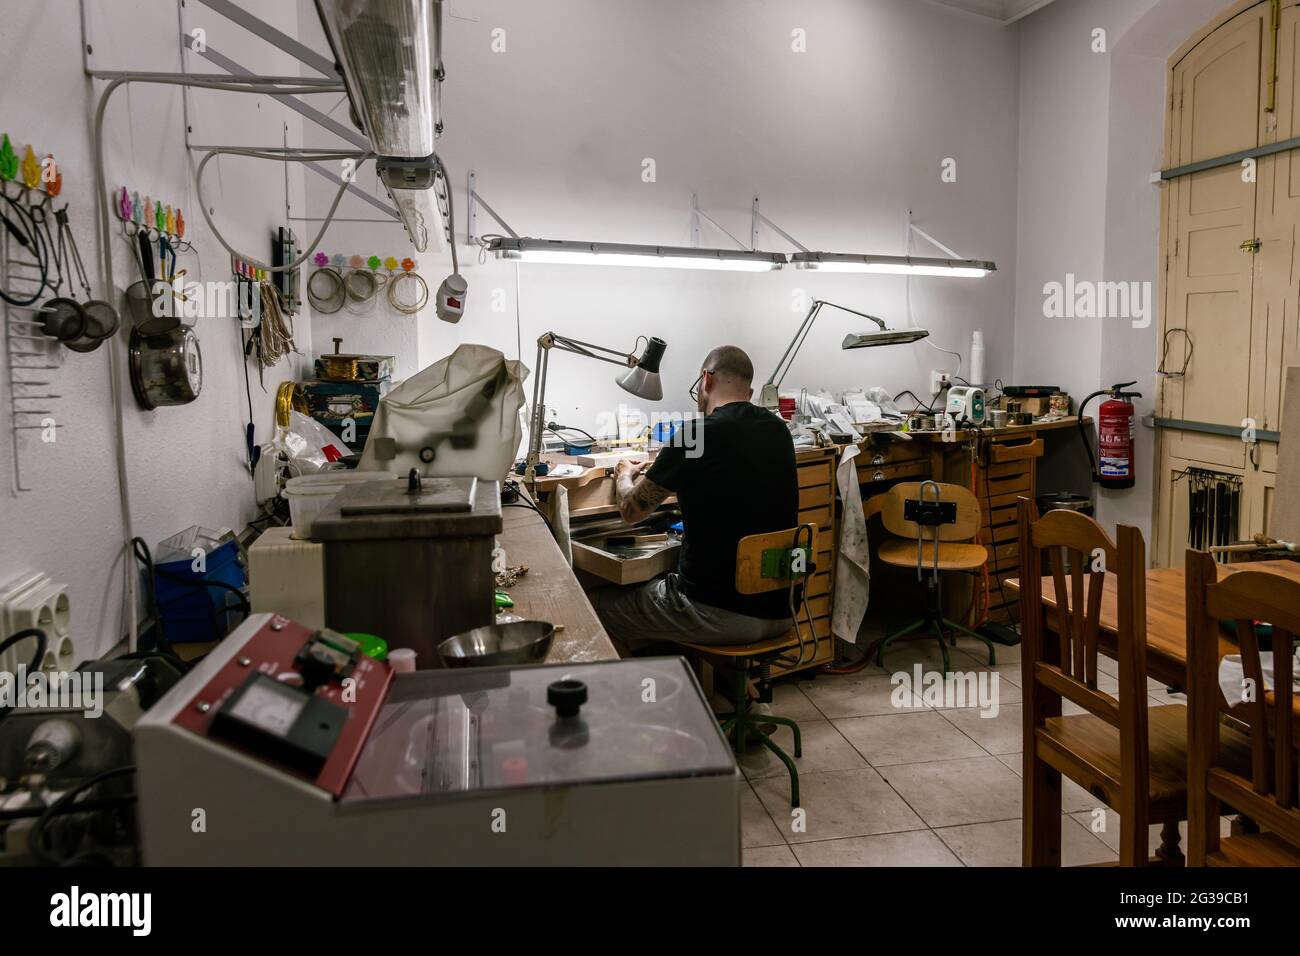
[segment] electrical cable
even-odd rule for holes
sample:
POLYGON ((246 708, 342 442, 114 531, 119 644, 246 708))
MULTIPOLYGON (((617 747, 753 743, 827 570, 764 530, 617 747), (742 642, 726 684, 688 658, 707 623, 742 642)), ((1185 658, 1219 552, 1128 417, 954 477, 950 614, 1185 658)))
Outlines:
MULTIPOLYGON (((227 252, 256 268, 271 272, 293 271, 309 259, 321 241, 332 222, 336 211, 351 182, 346 176, 337 190, 320 229, 305 250, 292 262, 279 266, 270 265, 233 248, 217 228, 211 217, 203 192, 203 171, 212 158, 219 155, 232 155, 286 162, 316 162, 340 158, 339 151, 287 153, 283 150, 267 150, 237 147, 218 147, 206 152, 195 170, 196 196, 201 214, 214 237, 227 252)), ((354 170, 368 160, 376 158, 372 151, 346 153, 342 158, 356 159, 354 170)))
POLYGON ((66 812, 78 812, 78 807, 74 805, 68 810, 62 809, 73 802, 77 795, 107 780, 126 775, 135 773, 136 768, 133 764, 100 772, 79 782, 63 794, 41 814, 29 833, 28 846, 30 852, 43 866, 63 866, 81 858, 80 855, 66 860, 59 860, 46 850, 44 843, 45 832, 51 820, 56 816, 66 812))
MULTIPOLYGON (((31 637, 36 639, 37 646, 31 662, 27 669, 29 673, 39 672, 48 646, 48 639, 44 630, 37 627, 29 627, 16 632, 0 642, 0 654, 24 640, 31 637)), ((12 712, 11 707, 0 708, 0 722, 12 712)))
POLYGON ((910 390, 904 390, 892 397, 895 404, 899 398, 905 395, 912 397, 917 404, 913 411, 921 409, 930 414, 934 414, 935 410, 933 406, 936 399, 932 399, 930 404, 926 405, 921 403, 921 400, 910 390))
MULTIPOLYGON (((909 272, 905 278, 905 306, 908 320, 913 328, 920 328, 915 319, 912 308, 912 301, 911 290, 912 276, 909 272)), ((930 337, 926 337, 923 341, 938 351, 957 357, 957 367, 952 374, 960 373, 962 365, 962 357, 960 353, 937 346, 930 337)), ((912 238, 911 215, 909 210, 909 221, 906 242, 906 255, 910 257, 912 253, 912 238)))
MULTIPOLYGON (((37 627, 29 627, 16 632, 0 642, 0 654, 29 637, 34 637, 37 642, 37 647, 31 663, 28 667, 29 671, 38 671, 47 649, 48 639, 45 631, 37 627)), ((0 711, 1 718, 8 711, 0 711)))

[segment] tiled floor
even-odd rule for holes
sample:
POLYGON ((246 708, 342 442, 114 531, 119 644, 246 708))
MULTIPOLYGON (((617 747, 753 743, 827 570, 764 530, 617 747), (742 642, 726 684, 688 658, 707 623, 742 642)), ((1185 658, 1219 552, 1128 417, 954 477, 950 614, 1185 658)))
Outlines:
MULTIPOLYGON (((924 671, 940 671, 942 662, 935 642, 896 644, 887 654, 884 669, 873 665, 853 676, 826 675, 776 686, 772 712, 798 720, 803 734, 803 756, 799 761, 802 813, 789 806, 789 779, 782 764, 765 749, 740 760, 748 783, 743 795, 742 832, 746 866, 1019 866, 1021 861, 1021 708, 1019 648, 998 647, 999 664, 989 668, 983 644, 961 641, 951 655, 955 671, 997 674, 998 713, 982 717, 980 708, 931 706, 895 690, 889 675, 922 664, 924 671)), ((1067 866, 1117 861, 1118 819, 1081 788, 1067 780, 1063 782, 1063 861, 1067 866)), ((1162 687, 1151 685, 1151 707, 1172 702, 1162 687)), ((792 737, 784 727, 775 738, 790 752, 792 737)), ((1113 673, 1113 662, 1103 661, 1099 669, 1113 673)), ((1158 845, 1158 828, 1153 828, 1153 847, 1158 845)))

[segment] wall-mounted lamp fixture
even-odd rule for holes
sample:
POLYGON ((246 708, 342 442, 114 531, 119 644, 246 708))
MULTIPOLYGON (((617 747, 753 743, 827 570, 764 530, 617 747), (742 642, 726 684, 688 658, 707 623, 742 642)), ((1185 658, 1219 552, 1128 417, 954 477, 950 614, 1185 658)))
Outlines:
POLYGON ((594 243, 574 241, 500 237, 488 240, 487 247, 497 258, 549 264, 576 264, 756 272, 770 271, 781 268, 786 262, 785 255, 755 251, 613 243, 594 243))

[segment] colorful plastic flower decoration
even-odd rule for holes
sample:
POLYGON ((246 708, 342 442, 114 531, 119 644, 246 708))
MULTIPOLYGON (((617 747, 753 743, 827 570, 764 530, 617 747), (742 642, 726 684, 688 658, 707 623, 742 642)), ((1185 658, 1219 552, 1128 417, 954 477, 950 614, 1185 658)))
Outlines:
POLYGON ((29 188, 37 188, 41 182, 41 166, 35 155, 32 145, 28 145, 24 153, 21 169, 23 183, 29 188))
POLYGON ((126 187, 123 185, 117 205, 119 217, 125 221, 133 219, 132 212, 132 203, 130 195, 126 187))
POLYGON ((57 196, 61 193, 63 178, 60 168, 52 154, 47 154, 42 164, 42 177, 46 193, 52 197, 57 196), (52 170, 52 176, 47 175, 46 169, 52 170))
POLYGON ((381 259, 375 255, 371 255, 365 262, 371 271, 375 271, 378 270, 381 264, 381 259))
POLYGON ((395 257, 389 256, 384 260, 383 264, 386 269, 391 272, 397 268, 398 262, 395 257))
POLYGON ((331 260, 332 265, 337 269, 343 268, 346 262, 345 257, 341 254, 335 254, 331 260))
POLYGON ((349 260, 349 265, 355 269, 360 269, 364 264, 363 258, 359 255, 353 255, 349 260))
POLYGON ((415 269, 416 264, 414 260, 408 257, 401 260, 401 266, 404 271, 409 272, 415 269))
POLYGON ((329 256, 323 252, 318 252, 313 256, 313 261, 317 267, 324 267, 328 265, 330 261, 329 256))
POLYGON ((18 158, 13 148, 8 134, 4 134, 0 140, 0 178, 7 180, 12 180, 17 176, 18 166, 18 158))

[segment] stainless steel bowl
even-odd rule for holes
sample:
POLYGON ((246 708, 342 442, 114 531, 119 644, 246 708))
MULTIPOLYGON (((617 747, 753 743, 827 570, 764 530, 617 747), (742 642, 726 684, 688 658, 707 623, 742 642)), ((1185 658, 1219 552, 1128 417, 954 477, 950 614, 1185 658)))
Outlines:
POLYGON ((549 649, 555 632, 555 626, 545 621, 527 620, 501 624, 486 625, 451 637, 437 645, 437 654, 445 667, 452 668, 542 663, 549 649))

